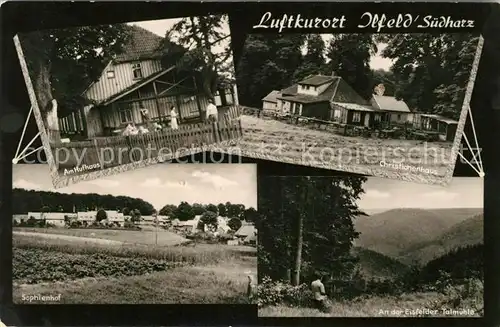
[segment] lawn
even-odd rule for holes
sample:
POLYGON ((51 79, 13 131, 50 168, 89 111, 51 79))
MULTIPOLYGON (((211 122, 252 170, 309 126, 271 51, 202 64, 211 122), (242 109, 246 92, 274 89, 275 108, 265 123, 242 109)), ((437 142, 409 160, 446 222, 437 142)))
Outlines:
POLYGON ((149 230, 147 231, 127 230, 88 229, 47 228, 49 229, 37 228, 14 228, 14 232, 33 233, 43 233, 77 237, 82 238, 94 238, 130 244, 138 244, 149 245, 168 246, 180 244, 188 241, 188 240, 174 233, 159 229, 157 232, 149 230))
MULTIPOLYGON (((213 303, 247 303, 246 295, 247 273, 257 274, 256 248, 221 245, 192 244, 176 246, 160 246, 125 243, 83 243, 64 238, 47 238, 47 229, 44 233, 22 234, 13 234, 13 296, 15 303, 26 303, 27 295, 53 295, 53 299, 35 299, 30 303, 103 304, 163 303, 213 303)), ((130 231, 113 231, 126 234, 130 231)))
POLYGON ((422 141, 409 140, 384 139, 342 136, 329 131, 312 129, 269 119, 258 118, 254 116, 242 115, 241 117, 244 134, 239 144, 241 154, 245 156, 316 167, 340 170, 378 176, 404 179, 408 181, 436 183, 435 179, 444 178, 450 163, 454 162, 451 158, 451 143, 441 142, 426 143, 422 141), (381 166, 381 160, 390 163, 402 163, 415 168, 411 170, 395 169, 381 166))
MULTIPOLYGON (((313 308, 302 308, 282 306, 267 306, 259 309, 258 313, 259 317, 425 317, 480 317, 480 314, 470 314, 466 309, 473 309, 473 307, 465 307, 454 309, 460 312, 444 311, 436 308, 435 304, 446 299, 442 294, 427 292, 429 293, 414 293, 397 296, 388 297, 370 296, 358 298, 354 300, 333 303, 331 313, 325 313, 313 308), (431 309, 434 310, 431 314, 431 309)), ((441 306, 436 307, 441 308, 441 306)))

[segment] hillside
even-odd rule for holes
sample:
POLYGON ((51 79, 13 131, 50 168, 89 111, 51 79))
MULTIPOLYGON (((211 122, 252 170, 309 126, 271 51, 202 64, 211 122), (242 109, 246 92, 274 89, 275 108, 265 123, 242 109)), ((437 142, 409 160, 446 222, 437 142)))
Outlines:
POLYGON ((371 250, 366 249, 358 247, 353 248, 353 254, 359 257, 360 261, 359 262, 362 274, 366 277, 370 278, 374 277, 383 278, 391 278, 395 277, 400 276, 408 271, 409 267, 395 259, 389 257, 371 250))
POLYGON ((411 248, 405 253, 398 258, 401 262, 409 263, 413 260, 416 259, 422 263, 426 263, 455 249, 465 246, 483 243, 483 237, 484 221, 482 213, 481 215, 476 215, 453 226, 438 237, 433 240, 427 242, 423 242, 411 248))
POLYGON ((431 242, 440 237, 453 226, 469 218, 482 212, 481 208, 425 209, 402 208, 400 209, 393 209, 368 216, 364 216, 358 217, 355 221, 355 229, 362 234, 356 241, 356 246, 371 250, 394 258, 398 258, 425 243, 431 242))

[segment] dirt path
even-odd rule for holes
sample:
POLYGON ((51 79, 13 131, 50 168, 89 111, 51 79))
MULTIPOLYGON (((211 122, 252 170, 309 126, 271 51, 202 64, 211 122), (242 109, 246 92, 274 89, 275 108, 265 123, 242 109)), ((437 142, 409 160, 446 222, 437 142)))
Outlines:
POLYGON ((73 236, 58 234, 39 233, 31 232, 26 232, 14 231, 12 235, 28 236, 40 238, 55 239, 65 240, 73 242, 88 243, 92 243, 108 245, 123 245, 124 242, 109 240, 96 238, 85 237, 73 236))

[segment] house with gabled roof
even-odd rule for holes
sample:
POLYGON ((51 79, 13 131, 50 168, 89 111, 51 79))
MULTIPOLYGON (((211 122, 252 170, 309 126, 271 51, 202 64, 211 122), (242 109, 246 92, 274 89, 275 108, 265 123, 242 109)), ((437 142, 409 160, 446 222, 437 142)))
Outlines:
POLYGON ((262 99, 263 106, 262 107, 263 111, 269 113, 277 113, 278 111, 278 100, 277 98, 281 95, 280 91, 274 90, 273 90, 263 98, 262 99))
MULTIPOLYGON (((180 123, 200 120, 208 104, 208 99, 197 84, 196 72, 179 74, 174 61, 169 66, 162 62, 163 53, 162 46, 164 38, 136 25, 128 25, 129 35, 122 53, 114 57, 104 68, 99 78, 88 86, 83 95, 92 103, 76 113, 60 118, 59 123, 63 132, 84 131, 87 137, 113 135, 113 131, 119 130, 132 123, 137 126, 144 125, 152 121, 169 122, 171 107, 175 105, 180 123)), ((220 106, 232 105, 235 99, 235 89, 228 85, 224 90, 219 90, 215 95, 215 105, 220 106)))
POLYGON ((393 123, 404 123, 412 121, 412 114, 408 107, 403 101, 380 94, 374 94, 370 101, 366 100, 355 91, 343 78, 332 73, 330 76, 318 74, 309 76, 295 84, 278 92, 277 101, 278 111, 283 115, 295 115, 329 121, 334 121, 346 125, 358 125, 372 128, 382 122, 393 123))
POLYGON ((391 123, 400 124, 405 124, 413 121, 413 115, 407 104, 403 100, 399 100, 392 96, 388 96, 381 94, 373 94, 371 100, 371 104, 373 108, 383 111, 387 112, 387 121, 391 123))

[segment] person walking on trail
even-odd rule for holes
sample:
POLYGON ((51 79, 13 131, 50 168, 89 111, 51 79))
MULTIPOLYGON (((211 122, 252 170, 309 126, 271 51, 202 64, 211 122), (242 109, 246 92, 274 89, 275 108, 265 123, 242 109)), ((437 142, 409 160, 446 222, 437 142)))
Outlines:
POLYGON ((218 111, 216 106, 215 105, 213 100, 212 99, 208 99, 209 103, 206 109, 206 117, 207 121, 212 122, 217 122, 218 118, 218 111))
POLYGON ((178 126, 177 117, 177 113, 175 107, 176 106, 171 106, 170 116, 171 120, 171 126, 170 126, 173 130, 177 130, 179 128, 178 126))
POLYGON ((311 285, 311 289, 313 293, 313 300, 316 308, 320 310, 321 311, 326 311, 327 305, 327 298, 324 285, 322 281, 322 277, 321 274, 317 273, 314 275, 314 279, 311 285))

